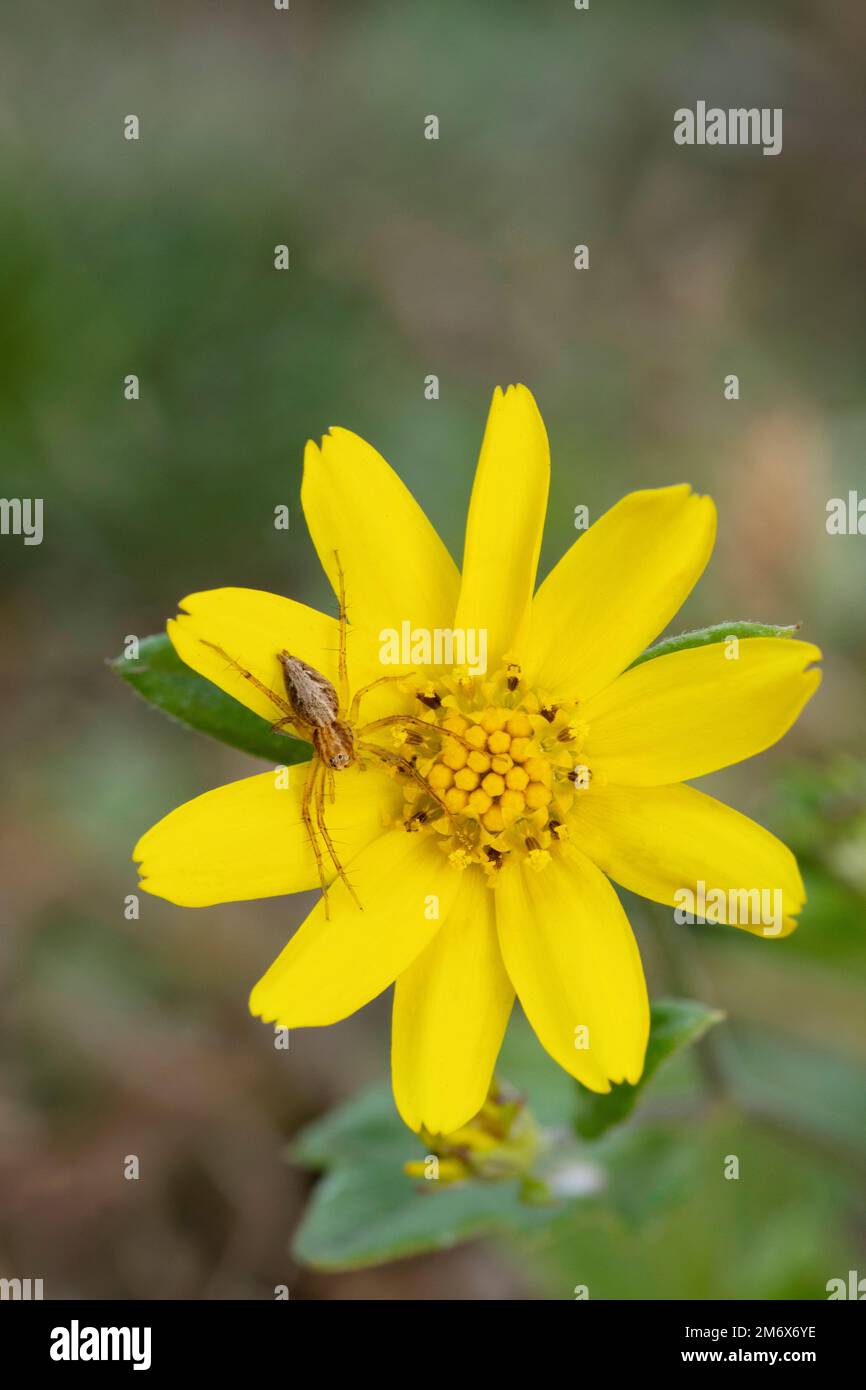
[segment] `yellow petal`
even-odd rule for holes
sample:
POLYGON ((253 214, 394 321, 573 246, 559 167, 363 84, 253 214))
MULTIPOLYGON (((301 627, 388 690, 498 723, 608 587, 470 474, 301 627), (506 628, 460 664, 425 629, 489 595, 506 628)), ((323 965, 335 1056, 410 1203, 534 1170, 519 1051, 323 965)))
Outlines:
POLYGON ((594 775, 625 786, 666 785, 694 778, 758 754, 783 736, 820 683, 820 670, 806 668, 822 655, 817 647, 801 641, 770 638, 741 639, 735 648, 724 641, 655 658, 629 670, 583 707, 582 716, 590 728, 582 752, 594 775))
POLYGON ((531 393, 523 386, 509 386, 504 394, 498 386, 494 393, 477 468, 467 521, 461 591, 455 619, 456 628, 487 630, 488 667, 493 667, 505 653, 522 656, 526 641, 531 599, 534 587, 549 487, 549 446, 543 421, 531 393))
POLYGON ((287 598, 261 591, 239 588, 225 588, 192 594, 181 600, 182 613, 167 625, 168 634, 180 658, 190 667, 271 723, 283 717, 278 704, 241 675, 230 662, 205 643, 212 643, 256 677, 258 681, 285 701, 285 687, 277 653, 284 649, 310 664, 336 685, 339 633, 337 620, 287 598))
POLYGON ((329 1025, 353 1013, 387 988, 428 945, 447 916, 459 888, 460 876, 428 837, 390 829, 354 858, 349 877, 364 909, 360 911, 339 879, 329 891, 330 921, 326 917, 320 901, 253 991, 250 1000, 251 1013, 288 1028, 329 1025), (429 920, 431 894, 440 897, 440 920, 429 920))
MULTIPOLYGON (((289 767, 279 780, 275 769, 217 788, 177 808, 141 837, 132 855, 140 864, 142 889, 179 905, 193 907, 286 894, 320 886, 315 859, 301 816, 302 789, 310 765, 306 763, 289 767)), ((354 765, 334 775, 335 803, 326 803, 325 822, 343 863, 348 865, 356 853, 382 832, 383 815, 395 813, 400 789, 377 768, 362 772, 354 765)), ((333 866, 322 848, 327 881, 333 879, 333 866)))
POLYGON ((350 431, 334 427, 323 439, 320 447, 311 441, 306 447, 301 497, 306 519, 318 556, 335 592, 339 593, 336 553, 344 573, 347 609, 351 623, 376 637, 382 628, 397 628, 404 619, 416 626, 431 628, 451 626, 460 580, 455 564, 430 522, 396 473, 372 446, 350 431))
POLYGON ((712 550, 716 528, 716 512, 712 499, 693 494, 687 484, 630 493, 605 513, 574 543, 539 588, 532 605, 531 654, 526 664, 528 679, 555 698, 584 701, 609 684, 653 641, 676 613, 703 572, 712 550))
POLYGON ((502 869, 496 893, 497 924, 505 965, 527 1017, 543 1046, 566 1071, 594 1091, 608 1092, 611 1082, 636 1082, 642 1072, 649 1027, 649 1004, 638 948, 616 893, 598 868, 581 852, 571 848, 538 871, 525 864, 510 864, 502 869))
POLYGON ((495 927, 493 895, 479 870, 470 868, 462 876, 460 892, 434 940, 396 981, 392 1030, 392 1073, 396 1106, 407 1125, 415 1131, 424 1126, 432 1133, 446 1133, 460 1128, 484 1105, 515 994, 503 965, 495 927))
POLYGON ((704 901, 716 904, 701 915, 712 921, 730 922, 758 935, 783 936, 793 930, 806 896, 794 855, 779 839, 748 817, 693 788, 681 785, 645 788, 611 786, 592 789, 576 801, 568 826, 583 851, 610 877, 629 890, 655 901, 696 911, 682 891, 688 890, 696 904, 699 884, 703 883, 704 901), (707 897, 712 892, 722 894, 719 899, 707 897))

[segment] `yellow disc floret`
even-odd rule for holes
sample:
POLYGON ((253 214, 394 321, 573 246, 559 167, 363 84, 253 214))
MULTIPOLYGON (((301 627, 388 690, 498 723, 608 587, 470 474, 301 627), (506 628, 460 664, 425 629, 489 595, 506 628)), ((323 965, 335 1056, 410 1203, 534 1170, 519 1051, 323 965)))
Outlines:
POLYGON ((455 867, 482 866, 492 884, 507 858, 514 855, 541 872, 568 836, 562 821, 576 796, 590 784, 579 754, 587 732, 577 717, 574 705, 559 706, 526 689, 513 663, 490 679, 459 673, 423 686, 424 721, 429 727, 429 739, 417 733, 417 718, 401 752, 410 757, 415 771, 411 782, 406 778, 404 821, 411 830, 434 834, 455 867))

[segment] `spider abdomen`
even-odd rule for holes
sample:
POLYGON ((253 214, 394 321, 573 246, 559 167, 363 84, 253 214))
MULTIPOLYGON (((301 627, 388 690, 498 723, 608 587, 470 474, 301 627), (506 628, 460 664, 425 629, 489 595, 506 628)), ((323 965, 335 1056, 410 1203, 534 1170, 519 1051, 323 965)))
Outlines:
POLYGON ((312 729, 325 728, 337 720, 339 709, 337 693, 330 681, 312 666, 284 650, 278 653, 278 660, 282 668, 288 698, 293 710, 301 722, 312 729))

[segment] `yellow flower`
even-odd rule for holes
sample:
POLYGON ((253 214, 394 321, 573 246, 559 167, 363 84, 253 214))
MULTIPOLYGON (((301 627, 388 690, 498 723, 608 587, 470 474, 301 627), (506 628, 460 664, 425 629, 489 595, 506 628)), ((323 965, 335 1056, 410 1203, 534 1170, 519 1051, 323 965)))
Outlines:
MULTIPOLYGON (((339 711, 348 720, 348 695, 377 681, 350 723, 358 754, 344 770, 325 773, 324 820, 336 854, 322 854, 327 893, 251 993, 250 1010, 264 1020, 288 1027, 324 1026, 348 1016, 395 982, 391 1065, 397 1107, 410 1128, 444 1135, 464 1125, 483 1107, 515 992, 543 1046, 569 1073, 595 1092, 641 1075, 648 1032, 648 999, 637 945, 610 880, 656 901, 674 905, 682 888, 778 890, 787 934, 805 899, 793 854, 767 830, 684 782, 759 753, 785 734, 819 683, 814 645, 781 638, 753 638, 678 651, 626 669, 669 623, 709 561, 716 525, 714 504, 683 485, 632 492, 576 541, 533 596, 549 482, 548 438, 532 395, 521 385, 494 394, 471 498, 461 576, 433 528, 395 473, 366 442, 340 428, 306 449, 302 501, 313 541, 336 592, 343 572, 348 616, 348 683, 339 711), (429 664, 381 665, 383 633, 486 632, 486 671, 429 664), (360 750, 365 739, 390 751, 391 762, 360 750)), ((268 771, 207 793, 173 812, 142 838, 135 851, 145 890, 187 907, 292 893, 318 885, 316 846, 301 821, 308 764, 280 776, 268 771)), ((279 717, 269 693, 286 691, 277 653, 291 652, 340 688, 339 621, 284 597, 229 587, 190 595, 167 630, 185 663, 272 723, 279 717)))
POLYGON ((517 1177, 526 1185, 525 1192, 536 1200, 543 1194, 550 1196, 543 1181, 531 1178, 532 1169, 541 1147, 541 1133, 520 1097, 501 1093, 495 1084, 479 1113, 460 1129, 446 1135, 433 1135, 422 1128, 420 1138, 432 1151, 422 1160, 409 1160, 404 1165, 404 1172, 411 1177, 437 1181, 446 1185, 472 1178, 488 1181, 508 1180, 517 1177))

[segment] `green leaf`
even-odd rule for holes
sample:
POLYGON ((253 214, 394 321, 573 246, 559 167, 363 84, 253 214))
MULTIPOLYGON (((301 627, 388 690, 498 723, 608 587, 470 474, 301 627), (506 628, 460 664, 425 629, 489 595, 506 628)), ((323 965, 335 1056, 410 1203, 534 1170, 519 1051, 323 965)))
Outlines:
POLYGON ((414 1135, 405 1127, 396 1111, 389 1087, 378 1085, 363 1091, 304 1128, 289 1147, 289 1157, 300 1165, 313 1169, 325 1169, 334 1165, 361 1162, 375 1154, 383 1155, 383 1160, 401 1165, 405 1160, 417 1157, 418 1145, 414 1135))
POLYGON ((305 761, 310 755, 310 745, 295 738, 273 732, 267 722, 183 663, 175 651, 166 633, 141 639, 138 659, 117 658, 109 662, 111 669, 125 680, 144 699, 183 724, 233 747, 277 765, 287 765, 305 761))
POLYGON ((543 1226, 562 1214, 562 1204, 524 1201, 519 1180, 496 1182, 469 1181, 448 1186, 431 1181, 410 1179, 403 1171, 403 1162, 425 1156, 418 1138, 406 1129, 396 1112, 389 1088, 378 1085, 305 1129, 289 1150, 291 1157, 309 1167, 328 1169, 317 1185, 293 1242, 293 1252, 300 1261, 321 1269, 340 1270, 370 1266, 427 1251, 445 1249, 472 1238, 506 1232, 522 1232, 543 1226))
POLYGON ((745 621, 717 624, 664 639, 646 650, 631 663, 630 669, 657 657, 692 648, 718 643, 730 637, 741 639, 760 637, 791 638, 798 630, 798 625, 782 626, 745 621))
POLYGON ((413 1182, 402 1173, 378 1164, 336 1167, 320 1181, 293 1242, 293 1253, 300 1261, 321 1269, 342 1270, 370 1266, 432 1250, 446 1249, 467 1240, 510 1231, 524 1231, 542 1226, 561 1213, 561 1207, 536 1205, 522 1201, 517 1181, 497 1184, 467 1183, 438 1190, 436 1182, 413 1182))
POLYGON ((579 1086, 575 1128, 579 1136, 586 1139, 597 1138, 612 1126, 620 1123, 630 1115, 640 1095, 662 1064, 676 1053, 701 1038, 709 1028, 721 1020, 725 1014, 696 1001, 670 999, 656 1001, 651 1007, 651 1027, 643 1074, 636 1085, 625 1083, 613 1086, 608 1094, 597 1094, 579 1086))
POLYGON ((615 1214, 627 1228, 636 1228, 659 1217, 687 1199, 702 1174, 701 1145, 706 1141, 703 1128, 691 1124, 681 1125, 672 1133, 670 1125, 642 1124, 612 1129, 592 1147, 603 1167, 607 1180, 603 1196, 605 1209, 615 1214))

